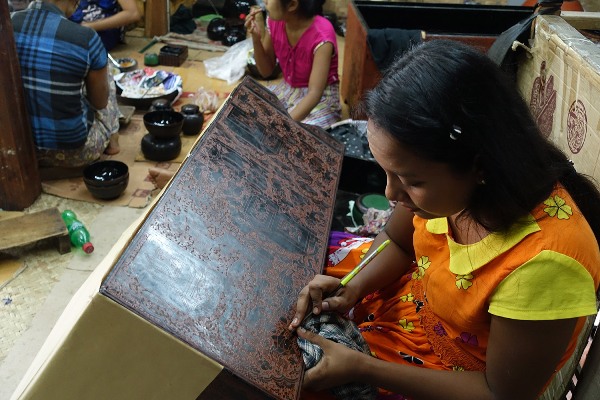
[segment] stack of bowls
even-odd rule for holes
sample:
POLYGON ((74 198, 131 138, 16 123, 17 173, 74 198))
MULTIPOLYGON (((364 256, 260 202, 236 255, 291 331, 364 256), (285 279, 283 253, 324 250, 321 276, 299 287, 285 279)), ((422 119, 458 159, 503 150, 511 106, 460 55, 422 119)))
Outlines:
POLYGON ((84 169, 83 174, 83 179, 87 188, 94 197, 104 200, 110 200, 119 197, 125 190, 128 184, 129 178, 128 166, 124 162, 113 160, 103 160, 91 164, 84 169))
POLYGON ((141 144, 141 148, 145 158, 149 160, 158 161, 166 161, 174 159, 179 155, 182 145, 180 135, 185 117, 181 113, 171 110, 158 110, 146 113, 143 118, 145 127, 149 131, 142 139, 141 144))

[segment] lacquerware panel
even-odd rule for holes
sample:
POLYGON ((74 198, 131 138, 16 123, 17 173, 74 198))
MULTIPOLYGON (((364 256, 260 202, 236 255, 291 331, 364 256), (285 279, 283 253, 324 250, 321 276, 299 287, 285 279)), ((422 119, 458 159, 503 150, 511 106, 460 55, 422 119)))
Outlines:
POLYGON ((232 373, 276 398, 297 399, 303 369, 301 357, 294 338, 287 331, 297 293, 311 277, 322 270, 344 148, 324 133, 293 122, 286 113, 271 103, 270 94, 247 78, 232 94, 170 184, 103 284, 101 292, 228 368, 232 373))

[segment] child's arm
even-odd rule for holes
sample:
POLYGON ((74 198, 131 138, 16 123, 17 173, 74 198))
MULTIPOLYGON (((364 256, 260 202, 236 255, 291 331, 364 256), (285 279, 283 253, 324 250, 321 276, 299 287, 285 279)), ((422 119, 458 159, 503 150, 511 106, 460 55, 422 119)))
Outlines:
POLYGON ((332 57, 334 50, 332 42, 326 42, 317 48, 314 57, 308 87, 308 93, 290 112, 291 117, 297 121, 301 121, 308 116, 311 111, 319 102, 326 86, 332 57))
POLYGON ((136 22, 142 17, 137 7, 135 0, 119 0, 118 2, 122 10, 109 17, 89 22, 82 22, 81 25, 86 26, 98 31, 123 27, 136 22))
POLYGON ((264 77, 270 76, 274 71, 276 64, 276 60, 270 33, 262 27, 258 26, 255 17, 255 15, 262 10, 252 10, 250 14, 246 17, 245 26, 252 37, 254 52, 254 57, 258 71, 264 77))

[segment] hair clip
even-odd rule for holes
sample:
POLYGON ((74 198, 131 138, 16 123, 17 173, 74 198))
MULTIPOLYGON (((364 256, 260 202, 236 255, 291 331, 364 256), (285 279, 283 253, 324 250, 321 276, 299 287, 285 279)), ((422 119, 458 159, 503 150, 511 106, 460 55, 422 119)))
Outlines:
POLYGON ((457 125, 453 125, 449 135, 451 139, 455 141, 458 140, 462 133, 462 128, 457 125))

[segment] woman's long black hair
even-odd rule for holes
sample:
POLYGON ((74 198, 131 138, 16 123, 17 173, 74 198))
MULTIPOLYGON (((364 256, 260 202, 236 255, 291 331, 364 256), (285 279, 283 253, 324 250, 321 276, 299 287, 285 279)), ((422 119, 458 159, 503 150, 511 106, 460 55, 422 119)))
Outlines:
POLYGON ((600 239, 600 193, 590 178, 576 172, 566 155, 540 133, 527 105, 511 80, 484 54, 475 48, 455 41, 435 40, 417 46, 400 57, 390 66, 376 88, 366 94, 363 106, 369 119, 394 136, 397 140, 423 158, 448 164, 458 172, 470 171, 475 165, 483 171, 484 184, 477 186, 470 204, 465 211, 476 221, 491 232, 503 232, 542 202, 547 199, 557 182, 561 183, 573 198, 590 225, 597 239, 600 239))

